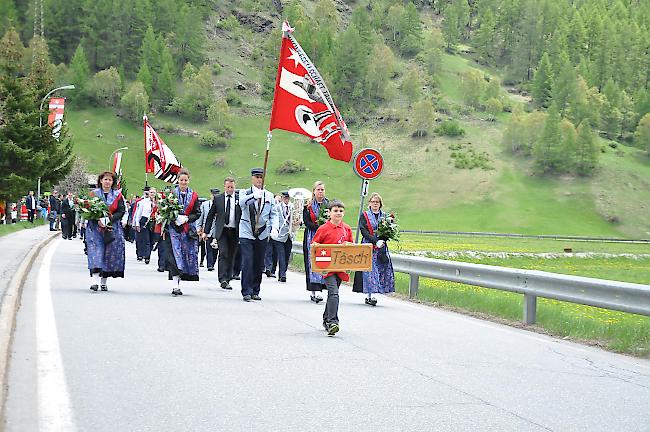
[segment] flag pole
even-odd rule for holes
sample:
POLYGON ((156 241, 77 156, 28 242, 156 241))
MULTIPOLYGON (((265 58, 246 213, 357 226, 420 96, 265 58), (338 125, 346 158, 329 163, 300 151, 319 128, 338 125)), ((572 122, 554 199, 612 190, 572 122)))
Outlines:
MULTIPOLYGON (((270 129, 267 134, 267 140, 265 154, 263 169, 262 186, 262 191, 264 190, 266 177, 267 167, 270 148, 270 143, 272 138, 272 134, 270 129)), ((255 232, 259 224, 259 220, 262 208, 262 200, 264 197, 264 193, 261 198, 258 199, 258 209, 256 213, 255 232)))
MULTIPOLYGON (((361 184, 360 196, 360 200, 359 215, 357 219, 357 222, 360 220, 364 210, 363 209, 364 199, 367 194, 368 190, 369 181, 366 179, 362 179, 361 184)), ((357 223, 356 233, 355 239, 355 243, 358 243, 359 241, 360 230, 359 223, 357 223)))

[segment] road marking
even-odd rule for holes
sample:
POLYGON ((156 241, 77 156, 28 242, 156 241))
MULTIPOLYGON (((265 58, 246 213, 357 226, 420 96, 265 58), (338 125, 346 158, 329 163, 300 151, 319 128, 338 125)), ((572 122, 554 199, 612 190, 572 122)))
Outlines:
POLYGON ((36 334, 38 358, 37 362, 38 382, 38 417, 39 431, 44 432, 75 431, 70 402, 61 356, 50 287, 50 271, 53 254, 61 240, 56 240, 47 250, 40 268, 37 279, 36 318, 36 334))

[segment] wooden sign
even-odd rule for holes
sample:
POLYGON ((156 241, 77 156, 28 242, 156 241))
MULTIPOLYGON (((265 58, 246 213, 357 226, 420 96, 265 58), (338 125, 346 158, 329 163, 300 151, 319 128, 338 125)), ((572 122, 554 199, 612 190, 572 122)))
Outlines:
POLYGON ((347 245, 339 244, 312 244, 310 249, 311 263, 311 267, 312 271, 324 274, 331 272, 360 271, 372 271, 372 253, 373 245, 369 244, 351 244, 347 245))

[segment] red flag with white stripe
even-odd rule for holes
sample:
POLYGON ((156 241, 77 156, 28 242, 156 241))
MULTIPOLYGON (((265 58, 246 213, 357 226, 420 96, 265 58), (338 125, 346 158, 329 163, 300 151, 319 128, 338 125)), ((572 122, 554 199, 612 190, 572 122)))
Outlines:
POLYGON ((352 156, 353 146, 346 126, 322 78, 316 68, 291 33, 293 29, 284 21, 282 43, 274 93, 274 97, 269 130, 281 129, 308 136, 317 141, 325 147, 330 157, 334 159, 349 162, 352 156))
POLYGON ((144 115, 144 134, 145 156, 145 171, 148 173, 154 173, 155 177, 169 183, 176 183, 177 177, 182 165, 168 146, 164 142, 149 123, 148 118, 144 115))

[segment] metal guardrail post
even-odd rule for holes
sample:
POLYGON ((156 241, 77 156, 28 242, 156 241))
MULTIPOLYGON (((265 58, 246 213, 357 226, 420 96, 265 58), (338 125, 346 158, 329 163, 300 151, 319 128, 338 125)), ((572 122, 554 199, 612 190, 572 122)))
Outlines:
POLYGON ((523 322, 528 325, 533 325, 536 321, 536 312, 537 296, 530 294, 524 294, 523 317, 523 322))
POLYGON ((412 299, 416 298, 418 293, 419 281, 419 275, 411 273, 409 276, 410 276, 409 290, 409 298, 412 299))

